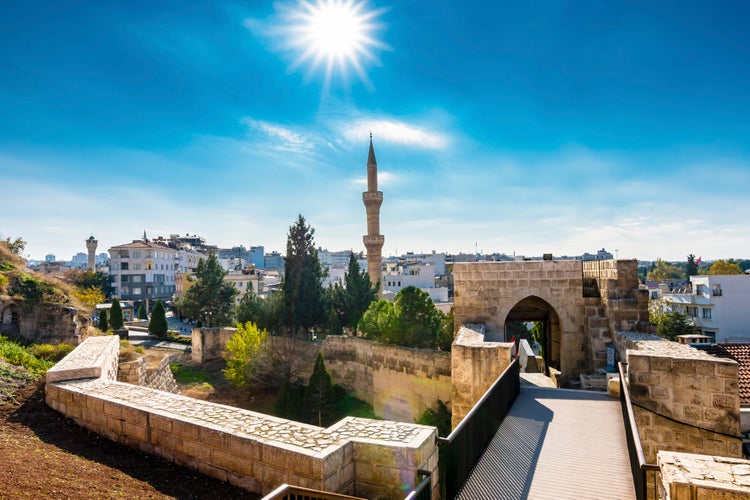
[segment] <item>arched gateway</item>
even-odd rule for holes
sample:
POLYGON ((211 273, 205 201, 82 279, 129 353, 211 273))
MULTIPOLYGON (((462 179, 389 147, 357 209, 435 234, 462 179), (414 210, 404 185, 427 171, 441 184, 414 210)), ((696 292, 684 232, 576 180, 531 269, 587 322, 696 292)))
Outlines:
POLYGON ((613 260, 585 262, 572 260, 530 261, 459 263, 454 264, 454 309, 456 329, 465 324, 485 324, 487 341, 502 341, 506 323, 510 321, 540 321, 544 323, 545 336, 543 349, 546 364, 560 371, 563 377, 576 377, 581 373, 591 372, 606 365, 606 347, 611 341, 615 330, 632 330, 638 322, 648 320, 647 293, 638 289, 637 260, 613 260))

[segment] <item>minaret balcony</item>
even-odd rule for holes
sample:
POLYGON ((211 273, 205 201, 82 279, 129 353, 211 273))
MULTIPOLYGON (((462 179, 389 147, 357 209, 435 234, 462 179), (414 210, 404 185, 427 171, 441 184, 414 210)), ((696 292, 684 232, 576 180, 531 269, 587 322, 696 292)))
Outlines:
POLYGON ((377 191, 373 192, 367 191, 362 193, 363 200, 366 204, 369 202, 377 202, 378 204, 382 203, 383 199, 383 191, 377 191))
POLYGON ((371 247, 378 248, 382 248, 385 239, 384 235, 378 235, 367 235, 363 236, 364 245, 368 248, 368 251, 371 247))

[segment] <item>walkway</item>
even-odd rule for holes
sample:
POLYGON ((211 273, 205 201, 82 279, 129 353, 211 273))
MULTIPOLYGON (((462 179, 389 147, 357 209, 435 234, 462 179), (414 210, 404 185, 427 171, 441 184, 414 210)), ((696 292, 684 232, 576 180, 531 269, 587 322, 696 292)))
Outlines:
POLYGON ((495 436, 476 465, 457 497, 461 499, 491 498, 496 499, 635 499, 635 493, 629 464, 627 446, 619 400, 614 399, 605 394, 585 391, 534 387, 524 384, 519 395, 495 436))

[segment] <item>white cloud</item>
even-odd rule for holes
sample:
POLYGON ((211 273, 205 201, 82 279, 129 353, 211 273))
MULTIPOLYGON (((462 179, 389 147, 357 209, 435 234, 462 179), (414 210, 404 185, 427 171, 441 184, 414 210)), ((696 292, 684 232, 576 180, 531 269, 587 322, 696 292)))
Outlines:
POLYGON ((258 131, 264 134, 268 141, 267 145, 279 151, 298 153, 309 153, 315 151, 315 145, 308 137, 287 127, 265 121, 253 119, 248 117, 242 120, 250 129, 258 131))
MULTIPOLYGON (((399 176, 391 172, 383 171, 378 170, 378 186, 387 185, 391 185, 396 184, 400 180, 399 176)), ((367 186, 367 176, 363 177, 360 177, 352 180, 353 183, 360 186, 367 186)))
POLYGON ((359 142, 371 132, 378 141, 383 141, 426 149, 445 149, 450 143, 449 137, 443 133, 413 124, 391 119, 368 119, 362 118, 352 122, 341 123, 339 132, 350 141, 359 142))

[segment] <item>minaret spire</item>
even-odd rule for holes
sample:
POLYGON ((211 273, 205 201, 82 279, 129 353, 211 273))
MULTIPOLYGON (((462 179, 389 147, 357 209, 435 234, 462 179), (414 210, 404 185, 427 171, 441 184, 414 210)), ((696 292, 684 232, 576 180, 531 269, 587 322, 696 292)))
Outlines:
POLYGON ((383 200, 383 193, 378 191, 377 178, 377 166, 372 139, 372 132, 370 132, 370 139, 367 166, 367 180, 368 190, 363 193, 363 201, 366 209, 367 223, 367 233, 363 238, 364 244, 367 250, 368 268, 368 273, 373 284, 380 282, 382 275, 382 249, 384 242, 384 236, 380 234, 379 219, 380 206, 383 200))

